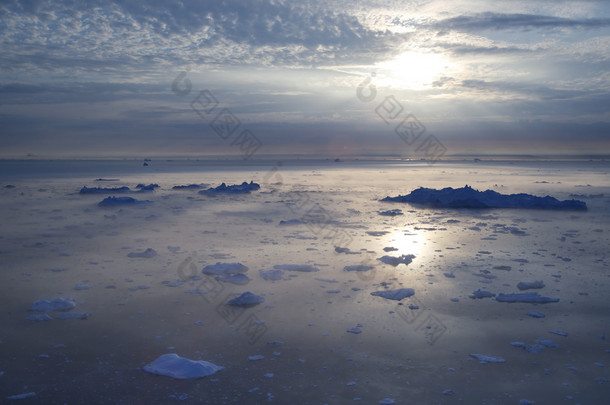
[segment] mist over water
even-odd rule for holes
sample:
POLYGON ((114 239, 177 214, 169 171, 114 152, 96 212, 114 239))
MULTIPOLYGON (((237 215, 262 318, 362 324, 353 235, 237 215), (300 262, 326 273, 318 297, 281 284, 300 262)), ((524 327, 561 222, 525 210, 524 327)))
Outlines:
POLYGON ((4 304, 0 310, 0 399, 35 391, 32 403, 206 403, 307 403, 311 404, 378 403, 388 397, 398 404, 419 403, 518 404, 522 398, 541 404, 601 404, 608 395, 608 252, 610 241, 610 191, 608 162, 455 161, 449 162, 355 161, 262 161, 251 163, 208 161, 153 161, 146 167, 139 161, 3 161, 0 182, 0 282, 4 304), (417 188, 462 187, 466 184, 481 191, 491 189, 504 194, 521 193, 586 201, 588 211, 433 208, 378 201, 387 196, 405 195, 417 188), (167 352, 220 365, 225 369, 202 379, 178 380, 145 372, 142 368, 167 352), (73 297, 76 311, 88 313, 86 319, 56 319, 61 311, 48 311, 51 321, 29 321, 35 300, 73 297), (202 273, 202 268, 219 263, 243 263, 247 284, 236 284, 202 273), (201 189, 253 181, 262 187, 247 194, 198 194, 199 189, 172 189, 178 185, 203 184, 201 189), (498 302, 498 294, 534 292, 560 301, 544 304, 498 302), (78 194, 82 187, 135 187, 139 184, 159 184, 152 192, 78 194), (250 307, 230 307, 225 302, 247 291, 264 298, 264 302, 250 307), (111 195, 131 197, 148 203, 106 208, 97 204, 111 195), (398 301, 370 294, 374 292, 412 288, 416 294, 398 301), (542 281, 544 288, 521 291, 517 283, 542 281), (502 358, 504 362, 481 362, 470 354, 502 358), (390 265, 379 259, 387 255, 409 264, 390 265), (496 297, 470 298, 476 290, 487 291, 496 297), (345 266, 368 266, 366 271, 346 271, 345 266), (301 271, 286 270, 282 265, 300 265, 301 271), (545 315, 539 318, 527 314, 533 310, 545 315), (550 339, 557 347, 539 343, 550 339), (394 216, 379 213, 397 209, 394 216))

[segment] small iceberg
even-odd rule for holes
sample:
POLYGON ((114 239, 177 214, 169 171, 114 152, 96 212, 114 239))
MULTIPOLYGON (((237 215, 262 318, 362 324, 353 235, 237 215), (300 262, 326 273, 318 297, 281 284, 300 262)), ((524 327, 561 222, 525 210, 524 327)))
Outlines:
POLYGON ((221 276, 216 276, 216 280, 224 282, 226 282, 239 285, 244 285, 248 283, 251 279, 244 274, 243 273, 239 273, 237 274, 229 274, 221 276))
POLYGON ((522 291, 522 290, 535 289, 540 289, 545 287, 545 284, 541 281, 534 281, 532 282, 520 282, 517 284, 517 288, 522 291))
POLYGON ((219 186, 214 188, 207 188, 209 189, 199 191, 199 194, 207 195, 214 194, 246 194, 260 189, 260 185, 251 181, 250 183, 244 182, 239 185, 231 185, 227 186, 224 182, 219 186))
POLYGON ((224 263, 218 262, 213 265, 208 265, 203 268, 202 271, 203 274, 223 276, 232 274, 243 273, 247 272, 249 269, 248 267, 240 263, 224 263))
POLYGON ((484 364, 485 363, 503 363, 505 362, 504 358, 495 356, 492 356, 480 354, 470 354, 470 356, 475 358, 484 364))
POLYGON ((384 202, 404 202, 429 206, 436 208, 516 208, 539 209, 572 210, 587 210, 586 202, 575 200, 568 200, 560 201, 555 198, 550 196, 540 197, 524 193, 505 195, 492 190, 487 190, 482 192, 474 189, 466 185, 465 187, 456 189, 449 187, 440 190, 421 187, 406 195, 394 197, 387 197, 381 200, 384 202))
POLYGON ((106 198, 97 204, 100 207, 112 207, 128 205, 137 205, 150 203, 152 201, 144 200, 137 200, 131 197, 118 197, 112 196, 106 198))
POLYGON ((308 265, 286 264, 283 265, 276 265, 275 264, 274 269, 279 270, 289 271, 306 272, 316 272, 320 270, 314 266, 308 265))
POLYGON ((259 273, 262 278, 266 280, 280 280, 283 278, 284 272, 283 270, 260 270, 259 273))
POLYGON ((403 215, 403 214, 402 210, 398 209, 391 209, 393 210, 379 211, 378 213, 379 215, 384 216, 389 216, 391 217, 396 216, 403 215))
POLYGON ((344 267, 344 271, 350 271, 363 272, 368 271, 373 269, 374 267, 366 265, 349 265, 344 267))
POLYGON ((157 253, 154 249, 150 248, 148 248, 143 252, 130 252, 130 253, 126 255, 131 258, 151 258, 157 255, 157 253))
POLYGON ((195 184, 181 185, 173 186, 172 189, 175 190, 192 190, 201 189, 208 186, 208 184, 202 184, 204 183, 200 184, 195 184))
POLYGON ((470 298, 475 299, 490 298, 495 296, 496 294, 491 293, 491 292, 478 289, 479 290, 474 291, 472 295, 469 296, 470 298))
POLYGON ((375 296, 379 296, 386 299, 395 300, 399 301, 407 297, 409 297, 415 294, 414 290, 410 288, 402 288, 400 289, 371 292, 371 295, 375 296))
POLYGON ((526 303, 542 303, 540 304, 559 302, 559 298, 554 298, 541 296, 536 292, 530 292, 528 293, 517 293, 505 294, 501 293, 496 297, 496 301, 503 302, 513 303, 517 302, 526 303))
POLYGON ((50 300, 41 300, 35 301, 29 311, 43 312, 52 311, 67 311, 72 309, 76 307, 75 299, 69 298, 55 298, 50 300))
POLYGON ((86 312, 63 312, 56 315, 55 316, 56 319, 65 320, 78 319, 82 320, 88 318, 90 314, 86 312))
POLYGON ((395 267, 402 263, 402 264, 406 265, 410 264, 415 257, 414 255, 410 254, 408 255, 402 255, 397 257, 393 256, 386 255, 382 257, 377 259, 378 260, 384 263, 395 267))
POLYGON ((181 357, 176 354, 165 354, 143 367, 143 370, 153 374, 167 376, 177 379, 190 379, 207 377, 225 368, 212 363, 201 360, 196 361, 181 357))
POLYGON ((144 192, 151 192, 155 190, 155 189, 160 187, 159 186, 158 184, 153 184, 145 185, 141 183, 135 186, 135 188, 139 190, 137 192, 141 193, 144 192))
POLYGON ((85 186, 80 189, 79 194, 107 194, 126 193, 131 192, 130 188, 125 186, 121 187, 112 187, 108 188, 98 187, 92 187, 90 188, 85 186))
POLYGON ((250 292, 244 292, 239 296, 233 299, 229 300, 226 304, 227 305, 245 307, 249 307, 257 305, 264 302, 266 300, 262 297, 254 294, 250 292))

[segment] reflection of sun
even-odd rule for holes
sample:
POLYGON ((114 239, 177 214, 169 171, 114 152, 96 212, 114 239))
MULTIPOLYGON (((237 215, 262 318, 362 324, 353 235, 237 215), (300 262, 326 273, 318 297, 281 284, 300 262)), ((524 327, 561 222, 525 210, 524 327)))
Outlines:
POLYGON ((401 255, 413 254, 417 257, 423 251, 426 246, 426 238, 424 233, 422 232, 406 230, 397 230, 389 235, 389 240, 390 246, 397 248, 399 250, 392 252, 401 255))
POLYGON ((448 63, 444 56, 440 54, 413 52, 405 52, 393 59, 379 63, 375 66, 379 71, 379 82, 386 81, 386 85, 393 87, 409 89, 420 89, 431 86, 431 83, 438 79, 443 73, 446 68, 448 63))

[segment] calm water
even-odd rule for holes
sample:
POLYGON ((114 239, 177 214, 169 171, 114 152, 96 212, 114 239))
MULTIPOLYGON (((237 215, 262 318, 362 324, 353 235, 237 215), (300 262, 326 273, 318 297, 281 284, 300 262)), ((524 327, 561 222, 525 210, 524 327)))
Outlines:
POLYGON ((398 404, 518 404, 521 398, 541 404, 603 404, 609 396, 610 361, 609 326, 610 164, 601 162, 455 162, 451 163, 351 162, 308 161, 280 165, 270 161, 241 166, 239 162, 154 161, 147 167, 135 161, 0 161, 0 275, 3 305, 0 310, 0 398, 33 391, 37 395, 23 403, 103 403, 112 404, 167 403, 182 403, 373 404, 390 397, 398 404), (588 211, 430 209, 379 202, 380 197, 406 194, 416 187, 461 187, 467 184, 478 189, 582 199, 590 206, 588 211), (182 381, 146 373, 140 368, 166 352, 223 366, 225 370, 204 379, 182 381), (91 313, 86 320, 27 321, 34 300, 73 296, 78 310, 91 313), (139 183, 160 185, 153 193, 129 194, 150 204, 110 209, 96 206, 107 195, 79 195, 80 187, 134 187, 139 183), (536 292, 561 301, 542 305, 468 298, 478 288, 495 294, 520 292, 516 283, 541 280, 546 286, 536 292), (203 196, 192 190, 172 190, 173 185, 236 183, 254 180, 262 189, 247 195, 203 196), (239 262, 249 267, 247 285, 227 284, 201 274, 202 267, 219 262, 239 262), (319 272, 285 272, 281 280, 264 280, 259 272, 284 264, 305 264, 317 267, 319 272), (263 304, 241 310, 226 309, 225 301, 246 290, 266 298, 263 304), (385 288, 414 288, 415 295, 398 302, 370 295, 385 288), (539 338, 550 339, 558 345, 535 354, 509 344, 516 341, 534 345, 539 338), (410 254, 416 256, 410 264, 393 267, 376 259, 410 254), (481 364, 471 353, 502 357, 506 362, 481 364), (151 247, 158 255, 147 259, 127 256, 151 247), (368 272, 344 272, 346 265, 372 265, 368 272), (404 215, 383 217, 378 211, 400 208, 404 215), (525 315, 529 310, 545 313, 544 319, 525 315), (251 362, 247 357, 261 354, 264 359, 251 362), (360 324, 361 334, 346 332, 360 324), (553 335, 552 330, 567 331, 568 336, 553 335), (339 254, 335 247, 350 249, 339 254))

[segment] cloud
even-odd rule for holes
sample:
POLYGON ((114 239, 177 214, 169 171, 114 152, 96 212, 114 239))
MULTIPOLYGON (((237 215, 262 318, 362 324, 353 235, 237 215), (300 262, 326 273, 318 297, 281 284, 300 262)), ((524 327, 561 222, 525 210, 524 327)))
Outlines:
POLYGON ((574 19, 544 15, 528 14, 511 14, 501 13, 485 12, 472 15, 462 15, 434 22, 432 26, 442 31, 452 30, 470 32, 488 30, 522 30, 568 28, 593 29, 610 27, 610 18, 574 19))

